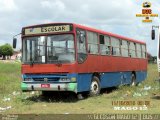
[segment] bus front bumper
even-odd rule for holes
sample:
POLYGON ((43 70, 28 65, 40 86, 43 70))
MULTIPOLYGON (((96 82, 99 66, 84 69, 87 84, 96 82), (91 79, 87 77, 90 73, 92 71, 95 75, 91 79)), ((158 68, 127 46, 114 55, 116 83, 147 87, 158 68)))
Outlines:
POLYGON ((37 83, 26 83, 22 82, 21 84, 21 88, 23 92, 32 91, 71 91, 77 93, 77 83, 43 83, 45 84, 41 83, 43 84, 37 83))

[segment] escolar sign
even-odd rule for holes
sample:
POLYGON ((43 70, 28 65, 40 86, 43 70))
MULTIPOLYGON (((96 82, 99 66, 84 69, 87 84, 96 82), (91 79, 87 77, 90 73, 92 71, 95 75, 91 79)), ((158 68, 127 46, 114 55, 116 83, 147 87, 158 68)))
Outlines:
POLYGON ((25 35, 38 34, 49 33, 62 32, 66 32, 70 31, 70 25, 60 25, 58 26, 50 26, 42 27, 30 28, 26 28, 25 31, 25 35))

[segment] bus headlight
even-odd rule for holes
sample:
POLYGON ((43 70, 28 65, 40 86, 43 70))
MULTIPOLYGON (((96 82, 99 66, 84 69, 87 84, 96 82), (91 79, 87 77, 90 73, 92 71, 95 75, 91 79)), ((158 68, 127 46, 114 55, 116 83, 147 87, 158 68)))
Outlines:
POLYGON ((71 80, 71 82, 76 82, 76 77, 72 77, 71 80))
POLYGON ((24 78, 24 81, 27 81, 25 82, 29 81, 33 81, 33 79, 31 78, 24 78))

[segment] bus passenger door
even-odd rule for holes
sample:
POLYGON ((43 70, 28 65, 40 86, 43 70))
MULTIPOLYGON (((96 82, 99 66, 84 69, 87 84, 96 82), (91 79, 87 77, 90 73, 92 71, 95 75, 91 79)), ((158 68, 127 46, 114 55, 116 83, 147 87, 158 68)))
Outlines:
POLYGON ((87 73, 88 71, 88 63, 86 62, 87 58, 86 40, 86 31, 85 31, 81 29, 77 29, 76 34, 77 32, 76 36, 77 42, 77 63, 78 63, 77 67, 78 77, 77 84, 77 88, 78 92, 87 91, 89 91, 90 87, 90 84, 91 80, 90 82, 91 75, 87 73))

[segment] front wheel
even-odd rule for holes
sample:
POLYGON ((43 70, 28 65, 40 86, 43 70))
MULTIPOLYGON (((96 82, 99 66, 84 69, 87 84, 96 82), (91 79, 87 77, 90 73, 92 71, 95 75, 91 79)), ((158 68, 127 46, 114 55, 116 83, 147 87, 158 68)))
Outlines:
POLYGON ((99 78, 95 76, 93 76, 92 81, 90 87, 90 96, 96 96, 100 94, 100 87, 99 78))

